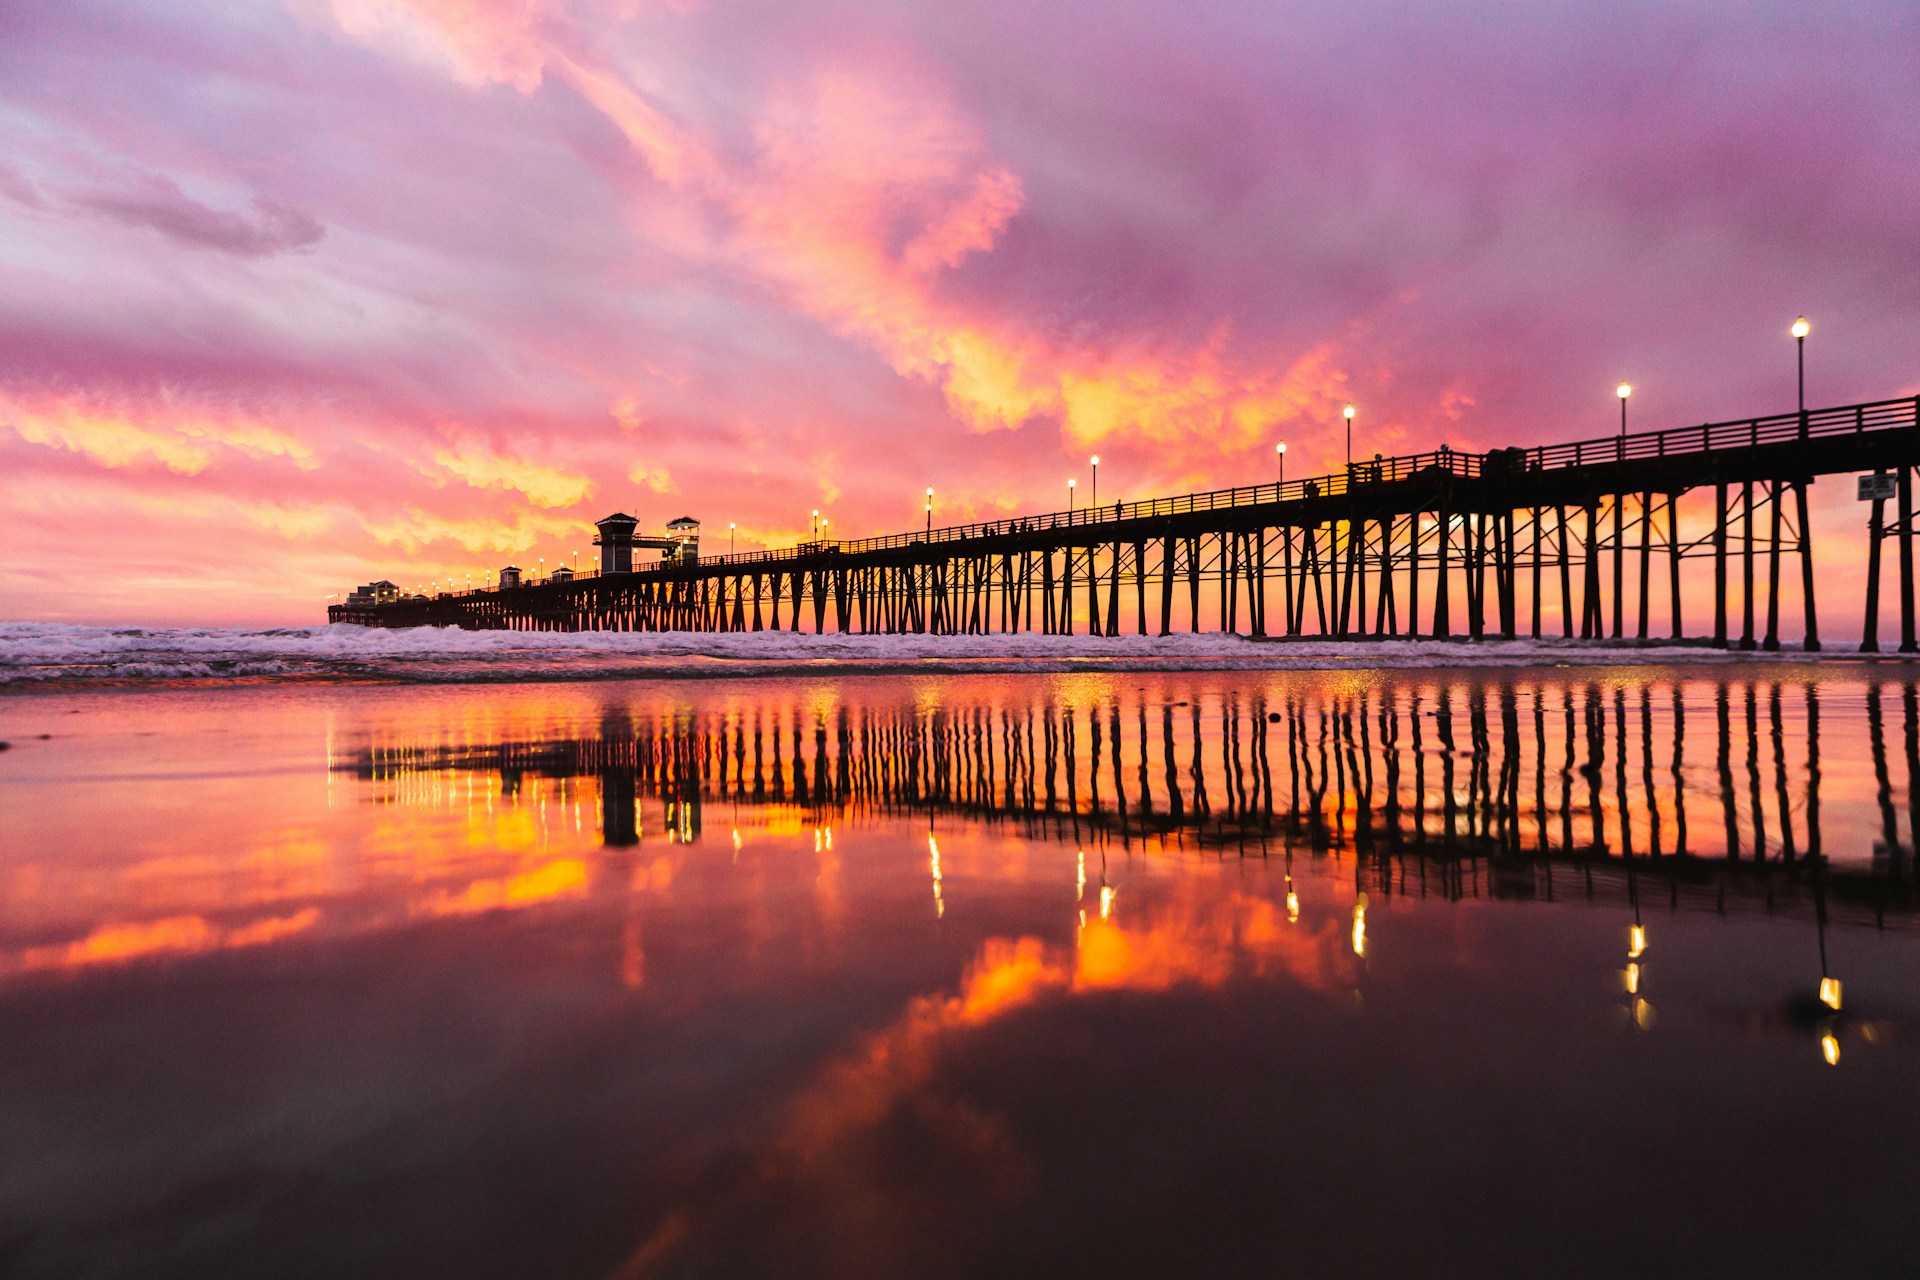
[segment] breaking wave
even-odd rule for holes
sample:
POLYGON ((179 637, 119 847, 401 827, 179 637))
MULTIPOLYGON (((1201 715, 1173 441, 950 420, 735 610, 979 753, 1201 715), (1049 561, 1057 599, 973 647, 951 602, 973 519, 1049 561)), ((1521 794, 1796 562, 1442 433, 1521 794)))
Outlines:
POLYGON ((54 687, 303 681, 435 683, 917 671, 1037 672, 1163 670, 1363 669, 1370 667, 1602 665, 1753 660, 1753 656, 1676 645, 1626 649, 1549 640, 1480 643, 1265 641, 1215 634, 1107 638, 1080 636, 874 636, 772 632, 733 634, 600 632, 535 633, 426 628, 395 630, 342 626, 273 629, 117 628, 41 623, 0 623, 0 687, 15 691, 54 687))

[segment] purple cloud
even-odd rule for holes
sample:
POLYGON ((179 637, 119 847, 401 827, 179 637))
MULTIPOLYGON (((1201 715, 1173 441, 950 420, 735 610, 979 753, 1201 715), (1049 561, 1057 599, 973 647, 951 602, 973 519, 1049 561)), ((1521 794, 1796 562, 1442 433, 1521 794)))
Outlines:
POLYGON ((192 198, 171 179, 155 175, 144 175, 119 187, 68 191, 71 205, 125 225, 154 231, 177 244, 251 259, 308 248, 323 238, 326 230, 312 214, 265 199, 255 199, 251 215, 215 209, 192 198))

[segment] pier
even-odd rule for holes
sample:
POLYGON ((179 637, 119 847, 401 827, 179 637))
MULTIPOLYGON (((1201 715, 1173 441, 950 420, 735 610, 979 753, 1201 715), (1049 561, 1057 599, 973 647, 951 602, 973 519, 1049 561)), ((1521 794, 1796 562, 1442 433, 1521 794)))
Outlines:
POLYGON ((1698 639, 1721 647, 1772 650, 1782 647, 1783 575, 1798 575, 1801 647, 1821 648, 1806 488, 1818 476, 1861 472, 1868 562, 1860 650, 1879 652, 1883 544, 1895 540, 1899 652, 1916 653, 1913 472, 1920 463, 1920 396, 1557 444, 1471 453, 1447 449, 1354 462, 1339 474, 845 541, 818 540, 776 551, 699 557, 695 522, 683 518, 666 539, 635 539, 632 516, 602 521, 602 570, 524 581, 516 572, 496 588, 424 596, 390 592, 329 608, 329 621, 379 627, 454 626, 471 629, 964 634, 1167 634, 1179 630, 1346 640, 1536 638, 1630 641, 1698 639), (1683 567, 1711 562, 1711 634, 1686 636, 1683 567), (661 547, 666 557, 651 566, 633 561, 633 546, 661 547))

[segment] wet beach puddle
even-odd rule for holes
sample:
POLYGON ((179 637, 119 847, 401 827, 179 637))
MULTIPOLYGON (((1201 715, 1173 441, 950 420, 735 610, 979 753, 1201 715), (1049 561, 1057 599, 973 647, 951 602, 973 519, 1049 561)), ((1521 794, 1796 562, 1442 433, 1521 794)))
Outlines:
POLYGON ((303 688, 52 695, 0 703, 0 1115, 0 1274, 31 1276, 469 1276, 1153 1274, 1910 1274, 1920 997, 1913 859, 1920 701, 1901 667, 1814 669, 883 677, 465 688, 303 688))

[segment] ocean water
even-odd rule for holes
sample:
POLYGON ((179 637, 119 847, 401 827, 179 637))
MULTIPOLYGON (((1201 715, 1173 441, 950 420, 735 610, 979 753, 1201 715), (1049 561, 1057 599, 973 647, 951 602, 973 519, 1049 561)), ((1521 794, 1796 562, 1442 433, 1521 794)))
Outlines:
POLYGON ((488 682, 760 675, 814 672, 1057 672, 1111 670, 1290 670, 1441 667, 1463 665, 1504 668, 1559 664, 1590 666, 1655 663, 1705 665, 1794 660, 1795 655, 1741 655, 1694 646, 1655 645, 1633 650, 1550 639, 1483 643, 1259 641, 1213 632, 1162 637, 841 635, 765 632, 737 634, 465 631, 455 628, 384 629, 343 626, 265 629, 99 627, 63 624, 0 622, 0 689, 198 682, 217 685, 279 681, 398 682, 488 682))
POLYGON ((982 660, 1069 664, 1068 671, 980 671, 899 645, 811 669, 753 672, 778 649, 691 647, 738 679, 681 679, 667 643, 635 637, 478 637, 349 633, 70 633, 41 628, 40 672, 0 700, 0 1274, 16 1277, 1330 1275, 1513 1276, 1914 1274, 1920 1235, 1907 1190, 1920 1169, 1920 908, 1912 854, 1920 800, 1920 673, 1902 663, 1546 665, 1234 670, 1244 646, 1196 641, 1109 661, 1095 643, 982 660), (526 680, 575 644, 597 673, 645 664, 645 679, 526 680), (287 667, 219 677, 187 668, 218 653, 287 667), (455 682, 462 662, 518 673, 511 683, 455 682))

